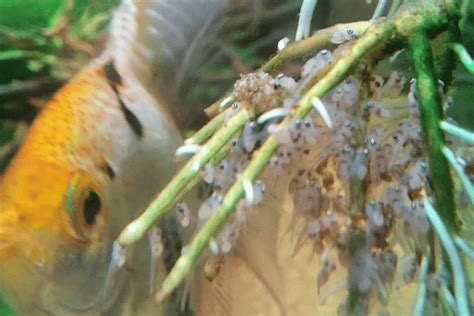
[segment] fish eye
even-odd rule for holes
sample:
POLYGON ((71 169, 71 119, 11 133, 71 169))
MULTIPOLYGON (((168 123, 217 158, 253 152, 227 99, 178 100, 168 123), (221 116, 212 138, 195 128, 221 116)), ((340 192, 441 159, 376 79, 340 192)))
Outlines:
POLYGON ((99 195, 93 190, 89 190, 86 194, 88 195, 85 199, 83 207, 83 216, 84 220, 87 225, 92 225, 95 223, 97 215, 98 215, 101 209, 102 205, 101 199, 99 195))
POLYGON ((103 196, 100 190, 98 183, 87 177, 77 177, 72 183, 69 188, 66 199, 66 209, 69 216, 72 229, 70 232, 75 238, 83 242, 90 242, 98 240, 101 237, 105 227, 106 208, 104 204, 103 196))

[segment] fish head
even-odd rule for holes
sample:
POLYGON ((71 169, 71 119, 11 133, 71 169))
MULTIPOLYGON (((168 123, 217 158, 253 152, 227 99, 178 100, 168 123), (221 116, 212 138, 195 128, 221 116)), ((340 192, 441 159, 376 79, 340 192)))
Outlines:
POLYGON ((39 315, 43 310, 45 315, 84 315, 85 311, 99 313, 132 302, 137 305, 150 298, 146 284, 149 277, 149 245, 146 239, 127 249, 127 265, 112 277, 108 277, 112 259, 113 243, 122 229, 148 205, 156 193, 174 174, 173 152, 182 141, 178 130, 167 114, 142 87, 124 75, 120 85, 116 87, 104 73, 105 66, 99 61, 79 73, 57 93, 34 121, 17 154, 3 175, 0 184, 0 289, 8 303, 26 315, 39 315), (116 300, 126 293, 131 293, 127 300, 116 300))
POLYGON ((20 306, 22 312, 35 314, 39 311, 59 311, 62 307, 66 311, 72 311, 92 304, 100 297, 110 259, 110 251, 113 240, 110 230, 113 222, 109 225, 109 181, 103 172, 85 172, 67 164, 45 159, 36 154, 24 155, 20 153, 4 176, 0 185, 0 286, 8 299, 15 307, 20 306))

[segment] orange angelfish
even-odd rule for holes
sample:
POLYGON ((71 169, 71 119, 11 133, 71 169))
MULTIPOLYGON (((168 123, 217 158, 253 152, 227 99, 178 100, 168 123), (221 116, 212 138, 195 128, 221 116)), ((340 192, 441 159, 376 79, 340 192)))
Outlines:
POLYGON ((60 89, 34 122, 17 155, 4 175, 0 185, 0 286, 8 301, 23 315, 138 315, 160 314, 160 307, 156 307, 148 295, 149 269, 145 268, 149 260, 148 244, 146 240, 133 249, 135 253, 118 279, 113 281, 113 289, 104 295, 103 290, 110 260, 112 243, 124 226, 141 212, 175 171, 173 156, 176 148, 182 141, 172 116, 176 109, 170 106, 175 84, 203 34, 227 5, 226 0, 123 0, 112 19, 108 43, 104 52, 60 89))

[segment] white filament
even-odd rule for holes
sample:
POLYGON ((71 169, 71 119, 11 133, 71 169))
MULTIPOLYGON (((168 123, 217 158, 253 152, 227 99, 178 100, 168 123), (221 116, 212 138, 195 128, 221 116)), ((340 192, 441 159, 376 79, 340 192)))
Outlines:
POLYGON ((297 29, 295 40, 298 41, 309 36, 310 32, 312 18, 315 8, 317 4, 317 0, 303 0, 303 2, 300 11, 297 29))
POLYGON ((442 130, 454 136, 471 145, 474 145, 474 133, 470 131, 464 129, 445 121, 441 121, 440 126, 442 130))
POLYGON ((375 20, 381 16, 386 6, 387 2, 386 0, 379 0, 376 8, 371 18, 371 21, 373 21, 375 20))
POLYGON ((201 167, 200 161, 198 160, 197 160, 193 162, 191 168, 193 172, 199 172, 199 171, 201 167))
POLYGON ((463 266, 455 245, 443 221, 425 195, 424 199, 424 203, 426 214, 434 229, 438 235, 441 243, 447 254, 453 271, 454 287, 454 294, 458 307, 459 315, 470 315, 468 298, 467 295, 469 292, 466 286, 463 266))
POLYGON ((219 252, 219 247, 215 239, 212 239, 209 243, 209 248, 211 252, 215 255, 217 255, 219 252))
POLYGON ((290 113, 290 110, 285 108, 276 108, 262 114, 257 120, 257 124, 261 124, 265 123, 270 120, 277 119, 284 117, 290 113))
POLYGON ((177 149, 175 153, 175 155, 176 157, 193 155, 197 153, 201 150, 201 146, 196 144, 185 144, 177 149))
POLYGON ((108 270, 102 291, 99 298, 99 301, 106 298, 108 295, 109 289, 113 279, 116 274, 124 264, 126 259, 126 248, 121 245, 116 241, 113 244, 111 258, 108 270))
POLYGON ((468 176, 465 172, 463 166, 459 163, 454 154, 448 147, 444 146, 442 149, 442 151, 447 160, 451 163, 451 165, 457 174, 466 192, 469 197, 471 204, 474 204, 474 187, 470 180, 468 176))
POLYGON ((283 50, 288 44, 290 40, 288 37, 285 37, 280 40, 279 41, 277 45, 277 48, 279 52, 283 50))
POLYGON ((251 181, 247 179, 243 181, 243 187, 245 192, 245 196, 246 200, 249 205, 252 205, 254 201, 254 195, 253 186, 251 181))
POLYGON ((318 111, 325 123, 329 128, 333 128, 333 123, 330 117, 328 112, 327 112, 326 108, 320 99, 316 97, 314 97, 311 102, 312 102, 313 107, 318 111))
POLYGON ((225 108, 231 104, 234 100, 234 97, 233 96, 229 96, 225 98, 224 98, 220 104, 219 105, 219 109, 221 109, 225 108))

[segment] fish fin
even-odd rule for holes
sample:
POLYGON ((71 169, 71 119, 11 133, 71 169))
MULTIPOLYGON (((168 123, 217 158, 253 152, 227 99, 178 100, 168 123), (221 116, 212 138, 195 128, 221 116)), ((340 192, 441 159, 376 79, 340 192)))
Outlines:
POLYGON ((252 315, 264 313, 270 315, 286 315, 286 295, 282 271, 278 262, 277 249, 278 244, 279 224, 278 204, 268 201, 250 210, 248 226, 240 232, 237 244, 233 246, 234 251, 224 256, 224 261, 218 273, 211 283, 203 277, 201 281, 199 304, 199 315, 252 315))
POLYGON ((249 215, 251 220, 247 228, 243 231, 236 249, 236 253, 245 263, 262 285, 265 291, 271 298, 276 309, 278 315, 286 315, 285 304, 285 288, 277 253, 278 248, 279 225, 280 215, 278 214, 280 209, 276 199, 269 196, 264 203, 251 210, 249 215))
MULTIPOLYGON (((203 62, 203 58, 209 52, 209 45, 217 35, 222 15, 228 6, 228 0, 175 0, 171 1, 161 0, 122 0, 121 4, 115 12, 111 24, 110 35, 103 58, 112 58, 118 71, 123 77, 132 76, 159 100, 172 101, 178 96, 186 78, 193 72, 192 68, 203 62)), ((178 113, 172 109, 176 117, 178 113)))

